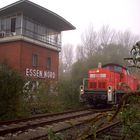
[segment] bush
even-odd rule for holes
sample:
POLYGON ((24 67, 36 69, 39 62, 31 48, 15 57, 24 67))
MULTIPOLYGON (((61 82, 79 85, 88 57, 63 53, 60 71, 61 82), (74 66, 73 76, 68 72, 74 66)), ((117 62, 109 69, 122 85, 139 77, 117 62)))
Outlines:
POLYGON ((64 110, 67 109, 74 109, 80 107, 79 98, 79 91, 78 93, 79 87, 76 86, 78 85, 73 83, 75 82, 71 80, 64 80, 64 79, 60 81, 59 84, 59 89, 58 87, 59 91, 59 98, 63 105, 64 110))
POLYGON ((25 79, 16 71, 12 69, 8 66, 4 64, 1 64, 0 67, 0 119, 3 120, 9 119, 13 119, 19 116, 20 116, 21 110, 21 100, 22 100, 24 95, 23 91, 23 87, 25 82, 25 79))

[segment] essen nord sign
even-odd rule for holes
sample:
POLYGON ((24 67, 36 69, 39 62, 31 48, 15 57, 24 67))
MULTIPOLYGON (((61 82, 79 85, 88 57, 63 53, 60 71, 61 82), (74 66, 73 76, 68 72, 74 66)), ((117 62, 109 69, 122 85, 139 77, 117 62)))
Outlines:
POLYGON ((46 78, 55 79, 55 72, 45 70, 41 70, 33 69, 26 68, 26 76, 40 78, 46 78))

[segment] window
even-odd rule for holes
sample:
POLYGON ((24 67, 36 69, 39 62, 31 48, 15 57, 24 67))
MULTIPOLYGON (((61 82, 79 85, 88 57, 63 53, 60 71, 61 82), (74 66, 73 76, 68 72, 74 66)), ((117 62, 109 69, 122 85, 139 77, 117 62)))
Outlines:
POLYGON ((11 18, 11 32, 15 32, 16 26, 16 18, 11 18))
POLYGON ((98 88, 105 88, 106 87, 106 83, 104 82, 99 82, 98 84, 98 88))
POLYGON ((93 89, 97 88, 97 83, 95 82, 90 82, 89 88, 93 88, 93 89))
POLYGON ((32 57, 32 66, 36 66, 34 67, 38 66, 38 55, 37 54, 33 54, 32 57))
POLYGON ((115 66, 114 69, 115 72, 122 72, 122 68, 118 66, 115 66))
POLYGON ((50 71, 51 67, 51 57, 49 57, 48 56, 46 65, 47 69, 49 69, 50 71))

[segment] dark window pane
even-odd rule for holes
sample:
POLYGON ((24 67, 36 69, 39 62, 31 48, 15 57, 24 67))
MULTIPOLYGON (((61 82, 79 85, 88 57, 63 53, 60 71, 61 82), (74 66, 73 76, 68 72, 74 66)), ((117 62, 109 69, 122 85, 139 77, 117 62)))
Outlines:
POLYGON ((11 32, 15 32, 16 22, 16 18, 12 18, 11 21, 11 32))
POLYGON ((38 66, 38 55, 37 54, 33 54, 32 59, 32 65, 34 66, 38 66))
POLYGON ((47 69, 51 69, 51 57, 48 57, 47 60, 47 64, 46 65, 47 69))
POLYGON ((91 82, 89 88, 94 88, 92 89, 97 88, 96 82, 91 82))

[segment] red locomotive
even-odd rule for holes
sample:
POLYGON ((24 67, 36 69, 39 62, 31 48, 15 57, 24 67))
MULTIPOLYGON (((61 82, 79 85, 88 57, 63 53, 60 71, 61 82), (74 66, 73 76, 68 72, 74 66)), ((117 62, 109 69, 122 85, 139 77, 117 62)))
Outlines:
POLYGON ((120 85, 123 85, 119 83, 123 83, 126 85, 133 91, 137 90, 138 86, 138 79, 137 79, 133 76, 129 74, 128 70, 124 67, 120 65, 111 63, 109 64, 107 64, 102 67, 101 66, 97 68, 91 69, 88 72, 88 78, 84 78, 83 81, 83 85, 80 86, 80 101, 84 102, 88 102, 88 103, 96 106, 100 104, 117 104, 122 96, 128 89, 124 88, 125 87, 120 85))

